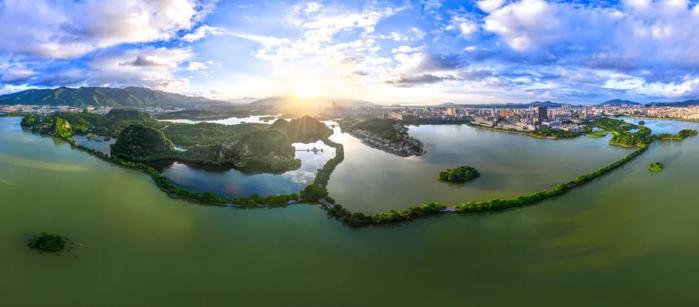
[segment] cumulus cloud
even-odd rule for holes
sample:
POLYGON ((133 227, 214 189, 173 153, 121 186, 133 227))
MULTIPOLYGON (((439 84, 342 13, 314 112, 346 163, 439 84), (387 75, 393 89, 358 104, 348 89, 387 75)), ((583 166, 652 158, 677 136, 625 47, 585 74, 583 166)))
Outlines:
POLYGON ((62 59, 78 57, 94 50, 125 43, 136 43, 170 39, 176 35, 178 31, 190 29, 194 23, 204 12, 201 8, 207 5, 191 0, 174 0, 152 1, 141 0, 107 1, 90 0, 84 1, 62 1, 40 0, 32 1, 8 0, 3 2, 0 14, 0 28, 14 30, 0 32, 0 40, 4 42, 0 47, 4 53, 21 57, 54 58, 62 59))
POLYGON ((187 86, 188 80, 184 78, 179 78, 175 75, 185 63, 189 63, 193 56, 191 49, 185 48, 173 49, 149 47, 144 49, 130 49, 122 51, 105 53, 98 56, 90 62, 87 77, 81 82, 88 85, 111 86, 119 86, 138 85, 165 90, 180 91, 187 86))
POLYGON ((4 83, 13 84, 20 84, 25 82, 35 75, 37 73, 23 65, 19 64, 11 64, 9 65, 0 65, 0 82, 4 83))
POLYGON ((410 87, 420 85, 437 83, 448 80, 453 80, 457 79, 453 76, 449 75, 440 76, 431 74, 422 74, 418 75, 401 76, 395 79, 386 81, 386 83, 400 87, 410 87))
POLYGON ((502 6, 505 2, 505 0, 481 0, 477 2, 477 4, 478 8, 485 12, 489 13, 494 11, 502 6))

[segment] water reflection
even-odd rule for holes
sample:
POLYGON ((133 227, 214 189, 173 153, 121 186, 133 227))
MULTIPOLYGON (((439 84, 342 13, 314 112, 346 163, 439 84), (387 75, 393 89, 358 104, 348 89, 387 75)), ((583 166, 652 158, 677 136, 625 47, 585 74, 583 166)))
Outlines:
MULTIPOLYGON (((240 197, 249 196, 253 194, 266 195, 285 193, 295 193, 314 180, 317 170, 335 155, 335 149, 326 145, 321 140, 314 143, 297 143, 291 144, 296 148, 295 158, 301 160, 301 168, 280 174, 252 174, 233 169, 220 169, 176 162, 166 162, 153 165, 177 185, 198 192, 212 192, 227 197, 240 197)), ((213 121, 169 120, 172 122, 191 123, 205 122, 232 125, 244 123, 265 123, 265 118, 269 124, 280 116, 253 116, 242 118, 231 118, 213 121)))
POLYGON ((161 120, 168 122, 181 123, 194 124, 203 122, 208 123, 213 123, 225 125, 234 125, 246 123, 265 123, 270 124, 282 117, 281 113, 276 115, 259 115, 244 117, 232 117, 224 119, 214 120, 201 120, 179 119, 171 119, 161 120))
POLYGON ((108 155, 111 155, 111 145, 117 141, 113 138, 106 138, 100 136, 96 138, 90 138, 86 136, 80 135, 74 135, 72 139, 75 139, 78 144, 94 150, 96 150, 108 155))
POLYGON ((335 155, 334 149, 319 141, 315 143, 307 144, 296 143, 292 145, 297 149, 296 158, 302 161, 300 168, 280 174, 250 174, 234 169, 228 169, 224 170, 196 165, 173 162, 157 165, 162 174, 171 180, 177 185, 198 192, 213 192, 226 197, 238 197, 249 196, 253 194, 266 195, 285 193, 294 193, 299 191, 306 185, 313 181, 316 171, 335 155))

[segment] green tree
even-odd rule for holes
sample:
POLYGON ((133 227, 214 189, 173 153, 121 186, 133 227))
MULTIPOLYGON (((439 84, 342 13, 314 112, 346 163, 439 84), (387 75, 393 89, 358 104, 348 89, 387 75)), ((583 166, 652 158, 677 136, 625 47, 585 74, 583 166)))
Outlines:
POLYGON ((328 196, 327 190, 321 185, 313 183, 307 186, 304 189, 300 194, 302 200, 312 202, 316 202, 320 199, 328 196))

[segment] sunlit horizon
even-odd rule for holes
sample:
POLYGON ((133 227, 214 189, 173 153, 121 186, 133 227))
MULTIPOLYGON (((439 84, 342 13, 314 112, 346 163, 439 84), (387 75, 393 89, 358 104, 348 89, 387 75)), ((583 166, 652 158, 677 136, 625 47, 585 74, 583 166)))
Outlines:
POLYGON ((4 56, 0 68, 0 95, 35 88, 95 86, 123 87, 136 86, 233 102, 276 96, 307 98, 328 97, 364 100, 382 104, 499 103, 520 103, 549 100, 564 103, 587 104, 616 99, 649 102, 689 100, 699 98, 699 60, 695 53, 699 36, 699 12, 696 1, 677 0, 565 1, 535 0, 511 0, 450 1, 430 0, 391 1, 303 1, 299 2, 187 0, 108 2, 5 1, 1 8, 0 23, 13 30, 0 33, 0 52, 4 56))

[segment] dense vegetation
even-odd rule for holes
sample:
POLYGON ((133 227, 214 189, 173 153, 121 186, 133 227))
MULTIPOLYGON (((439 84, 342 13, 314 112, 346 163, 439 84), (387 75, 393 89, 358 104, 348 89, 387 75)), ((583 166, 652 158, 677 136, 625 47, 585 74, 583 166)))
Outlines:
POLYGON ((327 145, 335 148, 335 156, 326 162, 326 164, 321 168, 317 172, 313 183, 326 187, 329 181, 330 176, 334 171, 337 166, 344 160, 344 148, 342 144, 333 142, 328 139, 322 141, 327 145))
POLYGON ((612 138, 610 140, 610 145, 625 147, 645 147, 653 141, 652 130, 644 126, 640 126, 620 120, 605 117, 597 119, 593 122, 593 125, 613 134, 612 138))
POLYGON ((658 134, 657 133, 656 138, 660 140, 665 140, 680 141, 693 136, 697 136, 697 131, 692 129, 682 129, 684 130, 680 130, 677 134, 664 133, 658 134))
POLYGON ((175 156, 174 145, 160 130, 143 126, 144 125, 135 124, 126 128, 118 137, 116 143, 111 146, 111 154, 124 159, 134 161, 152 161, 171 158, 175 156))
POLYGON ((651 172, 661 172, 664 170, 664 166, 662 163, 658 162, 653 162, 648 165, 648 170, 651 172))
POLYGON ((176 123, 172 123, 168 125, 163 129, 163 133, 176 144, 183 147, 188 147, 208 145, 226 144, 235 142, 239 140, 245 135, 251 132, 269 128, 268 124, 253 124, 225 125, 201 122, 196 124, 176 123))
POLYGON ((325 124, 309 116, 304 116, 300 118, 287 121, 283 119, 278 119, 273 123, 271 128, 285 133, 293 142, 308 143, 316 142, 318 140, 325 139, 333 134, 332 129, 328 128, 325 124))
POLYGON ((453 183, 465 183, 480 177, 480 173, 474 168, 469 166, 459 166, 459 167, 447 169, 439 173, 438 178, 439 181, 453 183))
POLYGON ((600 138, 604 137, 608 135, 608 132, 604 130, 598 130, 591 132, 587 134, 588 137, 593 138, 600 138))
POLYGON ((357 123, 350 127, 350 129, 357 130, 361 130, 366 131, 373 135, 387 140, 391 142, 398 142, 404 137, 402 132, 395 126, 399 124, 397 121, 389 119, 370 119, 357 123))
POLYGON ((582 131, 568 131, 559 129, 555 129, 545 126, 544 126, 539 129, 530 132, 531 135, 539 137, 544 137, 560 139, 571 138, 575 138, 590 132, 591 130, 588 128, 582 131))
POLYGON ((35 249, 41 252, 54 253, 60 252, 66 248, 70 241, 66 238, 61 236, 45 233, 41 233, 40 235, 36 235, 30 239, 27 243, 30 248, 35 249))
POLYGON ((374 225, 384 225, 408 222, 416 219, 439 214, 445 212, 446 207, 438 203, 429 203, 423 205, 397 210, 391 210, 384 212, 368 215, 357 212, 353 213, 339 204, 335 204, 331 206, 323 207, 326 211, 328 215, 351 227, 364 227, 374 225))
POLYGON ((325 187, 321 185, 313 183, 307 186, 301 191, 300 196, 303 201, 312 202, 317 202, 322 199, 328 196, 328 193, 325 187))

